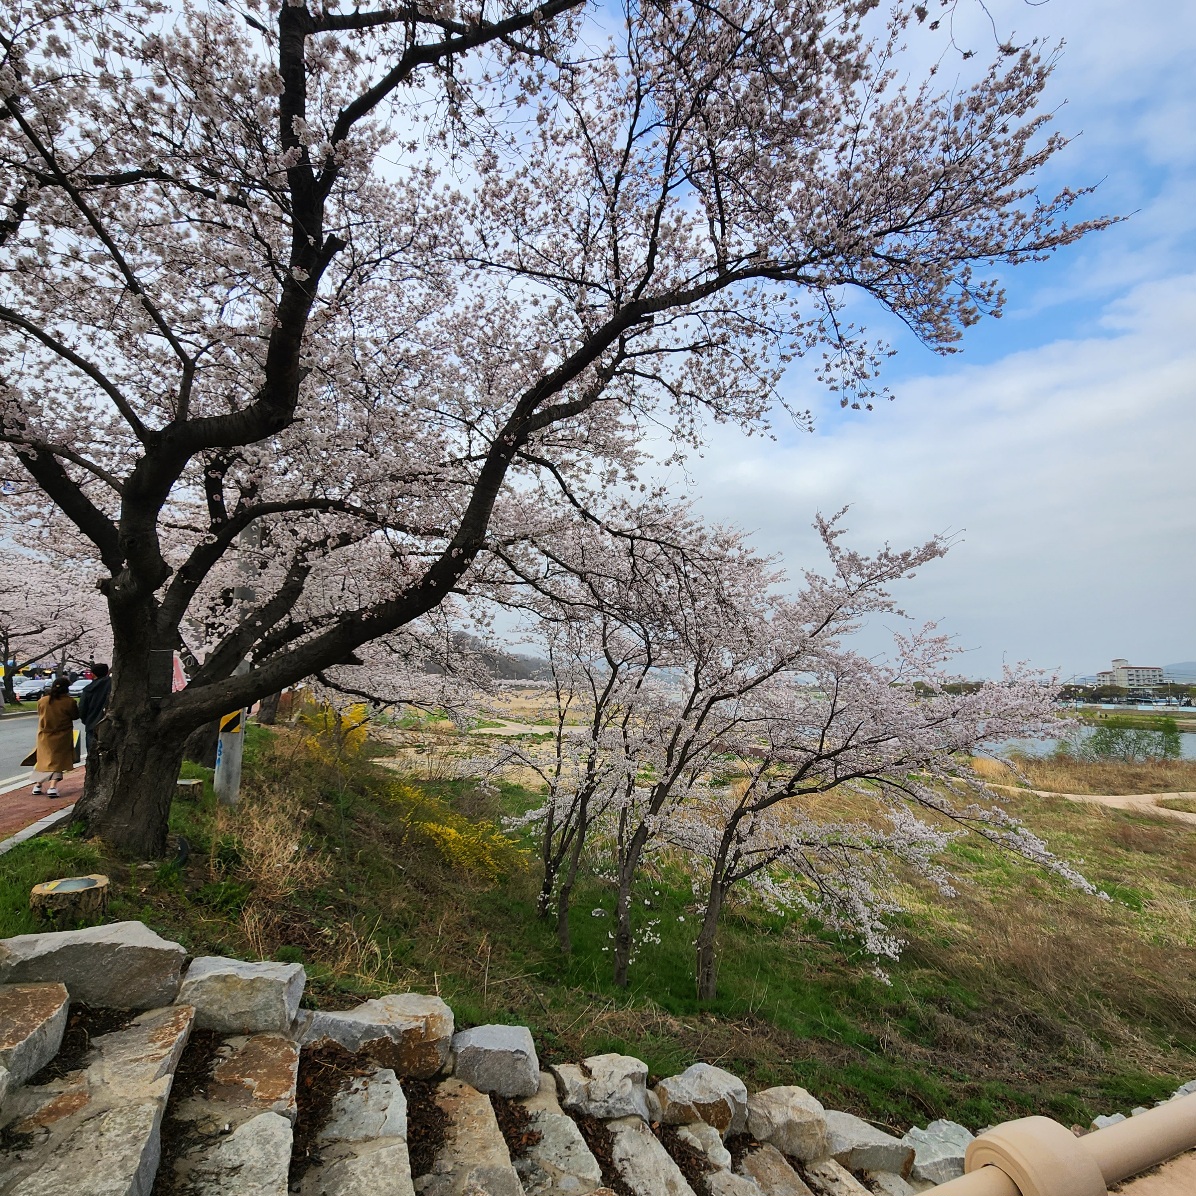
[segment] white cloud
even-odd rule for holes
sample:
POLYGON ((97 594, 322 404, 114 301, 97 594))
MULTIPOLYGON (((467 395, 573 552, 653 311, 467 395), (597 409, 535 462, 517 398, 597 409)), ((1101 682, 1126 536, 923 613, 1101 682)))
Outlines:
POLYGON ((1196 657, 1196 459, 1196 274, 1142 285, 1111 306, 1091 337, 1012 354, 996 362, 902 383, 897 401, 861 419, 788 443, 767 443, 715 428, 709 451, 689 469, 702 512, 755 530, 760 548, 780 552, 792 573, 818 560, 808 525, 813 512, 851 504, 851 540, 862 548, 885 539, 902 546, 941 530, 961 533, 950 555, 904 587, 900 599, 917 618, 939 618, 972 652, 962 668, 977 675, 995 672, 1003 659, 1027 658, 1070 674, 1094 671, 1115 654, 1157 664, 1196 657))

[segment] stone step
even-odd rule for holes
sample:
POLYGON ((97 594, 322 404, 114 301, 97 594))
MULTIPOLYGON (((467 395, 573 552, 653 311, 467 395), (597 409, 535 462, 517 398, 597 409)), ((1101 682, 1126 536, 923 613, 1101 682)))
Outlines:
POLYGON ((305 1174, 300 1189, 301 1196, 414 1196, 407 1143, 407 1103, 400 1082, 393 1069, 379 1068, 366 1076, 356 1078, 334 1098, 328 1119, 316 1137, 321 1162, 305 1174))
POLYGON ((0 1068, 7 1072, 7 1087, 12 1090, 26 1082, 57 1054, 67 1022, 69 998, 65 985, 58 983, 0 984, 0 1068))
POLYGON ((129 921, 75 930, 22 935, 0 941, 0 983, 63 982, 70 993, 71 1001, 109 1009, 150 1009, 168 1005, 176 998, 186 951, 180 944, 163 939, 142 923, 129 921))
POLYGON ((83 1067, 45 1085, 28 1085, 11 1094, 3 1114, 13 1147, 0 1156, 0 1195, 5 1196, 51 1196, 78 1191, 89 1196, 149 1196, 160 1159, 160 1130, 175 1071, 192 1026, 194 1011, 188 1006, 171 1006, 142 1013, 126 1028, 94 1038, 83 1067))
POLYGON ((740 1174, 753 1180, 766 1196, 813 1196, 809 1187, 790 1165, 780 1151, 772 1144, 764 1144, 747 1152, 736 1168, 740 1174))
POLYGON ((871 1196, 868 1190, 841 1164, 832 1158, 807 1163, 804 1169, 807 1183, 817 1196, 871 1196))
POLYGON ((640 1117, 625 1117, 608 1123, 608 1128, 613 1135, 612 1158, 615 1167, 625 1184, 638 1196, 695 1196, 676 1163, 645 1122, 640 1117))
POLYGON ((292 1126, 297 1114, 298 1043, 283 1034, 265 1033, 214 1040, 213 1034, 200 1032, 193 1047, 198 1054, 211 1049, 211 1057, 192 1060, 200 1074, 191 1077, 192 1090, 175 1096, 167 1131, 172 1139, 170 1178, 177 1187, 196 1196, 214 1196, 234 1190, 244 1196, 286 1196, 293 1136, 292 1126))
POLYGON ((514 1165, 528 1196, 587 1196, 603 1187, 600 1167, 573 1119, 563 1111, 558 1100, 556 1080, 550 1073, 540 1072, 538 1093, 518 1102, 529 1114, 529 1129, 541 1136, 514 1165))
POLYGON ((434 1099, 445 1119, 446 1139, 428 1175, 415 1177, 414 1190, 422 1196, 525 1196, 523 1186, 511 1161, 507 1146, 497 1122, 489 1097, 457 1079, 447 1079, 437 1086, 434 1099))

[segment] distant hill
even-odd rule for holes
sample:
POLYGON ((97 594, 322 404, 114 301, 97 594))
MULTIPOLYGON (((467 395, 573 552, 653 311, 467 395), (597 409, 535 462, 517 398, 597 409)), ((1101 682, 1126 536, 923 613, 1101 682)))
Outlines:
POLYGON ((1163 670, 1166 680, 1182 683, 1196 683, 1196 661, 1186 661, 1165 665, 1163 670))

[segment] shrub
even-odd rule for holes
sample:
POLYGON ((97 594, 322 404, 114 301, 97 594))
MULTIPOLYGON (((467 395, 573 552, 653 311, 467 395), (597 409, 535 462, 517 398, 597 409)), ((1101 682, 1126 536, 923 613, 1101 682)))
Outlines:
POLYGON ((1149 720, 1150 725, 1144 727, 1138 722, 1118 716, 1112 716, 1087 733, 1080 732, 1071 739, 1060 743, 1059 753, 1088 761, 1119 761, 1127 763, 1179 759, 1182 753, 1180 736, 1177 724, 1173 718, 1159 717, 1149 720))

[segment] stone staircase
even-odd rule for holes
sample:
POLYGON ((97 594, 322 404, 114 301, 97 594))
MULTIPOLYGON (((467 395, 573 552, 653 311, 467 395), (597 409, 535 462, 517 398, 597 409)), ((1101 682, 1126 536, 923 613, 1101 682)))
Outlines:
POLYGON ((416 1196, 907 1196, 960 1174, 969 1131, 945 1121, 898 1139, 846 1113, 828 1111, 803 1088, 776 1088, 753 1094, 729 1072, 701 1063, 649 1087, 647 1066, 630 1056, 603 1055, 542 1070, 531 1034, 524 1026, 482 1026, 456 1032, 452 1011, 439 997, 393 993, 342 1012, 299 1010, 305 976, 301 966, 206 957, 188 961, 184 950, 135 922, 0 941, 0 1196, 416 1196))

